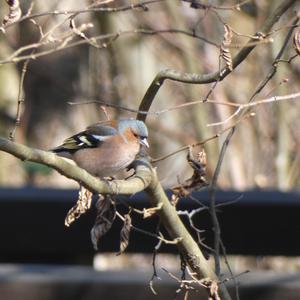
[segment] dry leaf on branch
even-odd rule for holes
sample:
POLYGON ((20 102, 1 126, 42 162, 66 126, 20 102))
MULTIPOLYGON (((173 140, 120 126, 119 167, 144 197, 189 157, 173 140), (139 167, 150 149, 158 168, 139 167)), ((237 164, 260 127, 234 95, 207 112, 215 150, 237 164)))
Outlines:
POLYGON ((173 205, 176 205, 181 197, 185 197, 189 195, 194 191, 196 191, 208 185, 206 178, 206 163, 207 165, 206 154, 203 148, 200 152, 199 152, 196 159, 194 158, 191 147, 189 149, 187 157, 187 160, 191 167, 193 168, 194 172, 191 178, 187 179, 185 182, 178 186, 172 188, 173 193, 172 200, 173 205))
POLYGON ((298 55, 300 55, 300 29, 297 29, 294 35, 293 40, 293 44, 294 48, 298 55))
POLYGON ((3 26, 11 24, 19 20, 22 14, 22 12, 20 8, 20 4, 18 0, 6 0, 6 1, 9 6, 9 11, 8 15, 5 16, 3 21, 2 24, 3 26))
POLYGON ((96 218, 95 223, 91 231, 91 239, 93 246, 95 250, 98 250, 98 243, 101 237, 107 233, 111 227, 116 216, 116 210, 115 203, 111 195, 107 195, 104 197, 100 194, 96 206, 97 210, 97 214, 96 218))
POLYGON ((221 56, 224 60, 229 70, 232 71, 233 69, 232 62, 232 58, 228 47, 229 47, 232 41, 233 33, 229 25, 228 24, 224 24, 224 29, 225 31, 223 39, 220 50, 220 54, 221 56))
POLYGON ((120 233, 120 251, 116 254, 118 255, 122 254, 126 249, 128 247, 129 243, 130 234, 132 221, 131 222, 130 212, 123 217, 125 217, 123 226, 120 233))
POLYGON ((149 208, 148 209, 144 208, 143 213, 143 217, 144 219, 152 217, 152 216, 157 214, 157 212, 161 210, 163 206, 163 203, 159 203, 158 206, 149 208))
POLYGON ((200 281, 202 286, 203 285, 206 288, 209 294, 209 300, 221 300, 221 299, 218 292, 219 289, 218 284, 217 282, 212 280, 208 278, 205 278, 200 281))
POLYGON ((77 201, 75 205, 69 210, 65 219, 65 226, 69 227, 72 223, 88 210, 91 206, 93 193, 88 190, 82 186, 81 185, 79 192, 78 200, 77 201))

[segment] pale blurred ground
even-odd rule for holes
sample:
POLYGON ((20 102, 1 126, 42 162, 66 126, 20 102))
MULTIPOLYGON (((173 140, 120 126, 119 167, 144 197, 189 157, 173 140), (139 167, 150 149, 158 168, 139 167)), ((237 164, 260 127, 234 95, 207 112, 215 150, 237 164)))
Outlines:
MULTIPOLYGON (((276 273, 280 273, 284 272, 291 273, 300 273, 300 257, 270 256, 260 256, 256 257, 254 256, 228 255, 227 258, 231 269, 234 274, 242 274, 247 271, 251 272, 255 272, 263 270, 266 271, 272 271, 276 273)), ((148 255, 144 254, 124 254, 120 257, 110 253, 97 253, 94 258, 94 263, 93 263, 95 270, 101 271, 122 270, 126 269, 135 270, 146 270, 148 271, 152 269, 152 254, 148 255)), ((168 254, 163 254, 159 253, 155 259, 158 273, 164 273, 163 268, 172 272, 180 272, 180 260, 178 255, 168 254)), ((223 272, 227 273, 228 271, 224 258, 222 258, 221 263, 223 272)), ((212 267, 214 263, 212 256, 209 260, 212 267)))
MULTIPOLYGON (((142 35, 132 34, 121 37, 105 50, 83 46, 48 55, 31 62, 26 75, 24 89, 26 96, 24 110, 16 141, 24 144, 42 149, 48 149, 60 143, 68 136, 105 117, 99 105, 70 106, 66 102, 96 99, 137 109, 140 102, 153 78, 161 69, 170 68, 185 72, 208 73, 218 70, 219 49, 202 41, 176 34, 142 35)), ((255 188, 298 190, 300 181, 300 104, 298 100, 265 105, 256 109, 256 116, 243 122, 239 125, 226 154, 218 184, 220 188, 244 190, 255 188)), ((219 44, 223 38, 223 26, 214 13, 190 8, 188 3, 177 1, 166 1, 149 6, 149 11, 136 10, 113 14, 90 13, 81 15, 75 20, 77 24, 92 22, 95 27, 88 32, 89 36, 141 28, 154 29, 195 29, 196 33, 219 44)), ((223 121, 232 114, 233 110, 226 106, 201 104, 159 115, 149 115, 147 123, 150 130, 150 154, 154 157, 162 156, 184 145, 210 137, 231 123, 216 127, 207 127, 207 123, 223 121)), ((236 70, 217 86, 210 98, 220 101, 246 103, 269 71, 287 33, 286 28, 273 35, 274 43, 259 45, 236 70)), ((32 185, 40 187, 59 187, 63 188, 78 187, 76 183, 42 166, 22 161, 0 151, 0 187, 32 185)), ((6 137, 12 128, 15 115, 21 64, 0 66, 0 133, 6 137)), ((280 1, 257 1, 252 2, 238 11, 218 11, 223 20, 239 33, 252 36, 280 1)), ((166 81, 155 98, 151 111, 156 111, 191 101, 203 99, 212 85, 191 85, 166 81)), ((233 270, 238 273, 246 270, 267 269, 290 272, 299 271, 300 258, 270 257, 229 257, 233 270)), ((281 64, 276 75, 256 99, 260 99, 276 95, 284 95, 299 91, 300 59, 296 58, 292 64, 281 64), (287 84, 279 84, 285 78, 290 79, 287 84)), ((0 32, 0 59, 4 58, 20 47, 39 40, 37 27, 28 21, 8 29, 6 35, 0 32)), ((184 152, 158 164, 158 174, 163 184, 168 187, 188 177, 191 173, 184 152)), ((106 269, 151 267, 151 257, 142 255, 117 257, 105 254, 105 258, 96 255, 95 268, 106 269)), ((77 9, 85 6, 87 2, 64 0, 47 2, 35 0, 34 13, 67 9, 77 9)), ((212 176, 224 138, 223 136, 206 144, 208 163, 208 178, 212 176)), ((45 32, 66 17, 61 15, 44 17, 37 19, 45 32)), ((178 268, 178 257, 158 255, 158 265, 164 265, 168 268, 178 268)), ((135 114, 108 108, 110 117, 122 118, 135 117, 135 114)), ((275 27, 283 28, 294 15, 296 8, 288 12, 275 27)), ((70 29, 67 22, 55 30, 55 37, 70 29)), ((290 41, 283 58, 287 59, 295 54, 290 41)), ((234 36, 233 44, 244 44, 248 38, 234 36)), ((237 1, 212 1, 217 5, 232 5, 237 1)), ((0 4, 0 18, 5 14, 5 4, 3 0, 0 4)), ((128 4, 134 1, 113 1, 115 5, 128 4)), ((25 11, 30 1, 22 1, 25 11)), ((238 50, 230 49, 233 54, 238 50)))

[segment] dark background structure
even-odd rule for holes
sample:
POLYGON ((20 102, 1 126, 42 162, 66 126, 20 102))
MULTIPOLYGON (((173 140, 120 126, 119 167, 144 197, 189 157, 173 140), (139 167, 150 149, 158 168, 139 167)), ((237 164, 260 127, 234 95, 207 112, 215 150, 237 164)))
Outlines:
MULTIPOLYGON (((285 262, 299 255, 299 211, 300 157, 299 88, 299 40, 293 45, 293 35, 298 31, 299 1, 187 1, 162 0, 141 2, 117 0, 98 3, 100 8, 86 11, 91 1, 76 2, 66 0, 47 3, 43 1, 22 1, 20 8, 24 17, 2 27, 0 34, 0 135, 6 137, 16 130, 14 137, 18 143, 41 149, 48 149, 59 143, 66 137, 101 119, 134 117, 142 100, 159 88, 147 119, 150 132, 151 156, 155 159, 192 144, 201 142, 207 154, 206 174, 213 190, 218 187, 216 201, 222 239, 227 255, 259 260, 266 256, 285 262), (214 176, 227 128, 236 127, 223 160, 221 172, 214 176), (197 84, 192 80, 202 76, 213 79, 197 84), (106 108, 99 103, 82 104, 94 100, 103 101, 111 105, 106 108), (282 10, 278 20, 274 8, 288 6, 282 10), (249 101, 255 103, 250 112, 245 107, 249 101), (20 127, 15 127, 16 121, 20 116, 20 127), (245 115, 234 114, 241 108, 245 115), (281 96, 287 96, 287 101, 279 101, 281 96), (228 67, 225 71, 220 75, 221 67, 228 67)), ((151 274, 141 270, 132 270, 97 272, 91 268, 95 255, 89 234, 95 218, 95 209, 90 211, 69 228, 64 227, 64 217, 77 199, 77 184, 43 166, 20 161, 1 151, 0 156, 0 299, 45 300, 66 299, 154 299, 148 287, 151 274)), ((236 274, 237 280, 241 282, 240 299, 299 299, 299 267, 294 267, 294 274, 287 274, 282 266, 281 273, 255 272, 236 274)), ((156 162, 159 179, 166 189, 181 183, 192 174, 185 151, 156 162)), ((194 216, 195 225, 202 230, 201 237, 206 245, 213 247, 214 228, 207 207, 212 196, 207 192, 192 194, 203 206, 203 210, 194 216)), ((132 231, 127 253, 152 254, 157 241, 152 237, 132 231)), ((166 272, 159 270, 163 281, 154 281, 161 299, 182 299, 184 295, 175 292, 179 285, 166 272)), ((99 242, 99 253, 116 253, 119 249, 121 222, 116 221, 109 233, 99 242)), ((150 204, 144 193, 130 198, 120 197, 120 212, 128 212, 122 202, 143 209, 150 204)), ((159 220, 155 217, 144 221, 140 215, 133 214, 133 223, 138 227, 153 233, 159 220)), ((190 210, 200 207, 198 202, 182 198, 177 209, 190 210)), ((0 20, 8 16, 8 7, 4 1, 0 3, 0 20)), ((174 245, 163 245, 158 253, 176 253, 174 245)), ((201 147, 194 147, 194 154, 199 153, 201 147)), ((196 292, 189 299, 200 298, 196 292)), ((204 246, 207 257, 213 256, 204 246)), ((238 286, 234 281, 229 288, 234 292, 233 285, 238 286)), ((188 226, 188 219, 182 216, 188 226)))

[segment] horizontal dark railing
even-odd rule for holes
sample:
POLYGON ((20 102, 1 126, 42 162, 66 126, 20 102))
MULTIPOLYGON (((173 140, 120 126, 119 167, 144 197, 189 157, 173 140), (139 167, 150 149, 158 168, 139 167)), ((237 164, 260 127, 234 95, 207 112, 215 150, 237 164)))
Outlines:
MULTIPOLYGON (((68 228, 64 226, 64 218, 69 209, 75 204, 77 197, 77 191, 68 190, 22 188, 24 189, 0 189, 0 262, 20 262, 29 263, 33 262, 54 263, 75 263, 90 264, 95 253, 90 240, 90 233, 95 217, 95 209, 93 208, 68 228)), ((218 213, 222 234, 222 238, 228 254, 259 255, 300 255, 300 193, 282 193, 275 191, 252 191, 248 192, 217 192, 218 213)), ((117 218, 111 229, 99 242, 99 252, 117 252, 119 248, 119 235, 122 224, 117 218)), ((136 252, 151 253, 157 242, 155 238, 133 231, 130 238, 129 252, 136 252)), ((208 245, 212 245, 213 232, 209 212, 205 210, 197 214, 193 219, 198 228, 205 230, 203 237, 208 245)), ((131 197, 119 197, 119 203, 125 202, 140 209, 149 206, 146 194, 141 193, 131 197)), ((157 217, 144 220, 138 215, 133 216, 133 225, 153 233, 157 226, 157 217)), ((179 204, 179 210, 190 210, 199 207, 199 203, 184 198, 179 204)), ((207 192, 201 192, 193 195, 204 205, 209 205, 209 196, 207 192)), ((176 252, 176 246, 163 245, 159 251, 166 252, 176 252)), ((119 205, 118 209, 124 214, 127 210, 125 205, 119 205)), ((186 221, 186 217, 182 218, 186 221)))

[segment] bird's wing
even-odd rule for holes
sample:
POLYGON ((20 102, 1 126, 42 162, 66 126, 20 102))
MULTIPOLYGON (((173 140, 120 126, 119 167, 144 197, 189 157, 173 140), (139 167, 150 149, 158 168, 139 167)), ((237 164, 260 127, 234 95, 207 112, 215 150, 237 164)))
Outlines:
POLYGON ((86 130, 72 136, 68 138, 59 146, 51 150, 52 151, 57 153, 62 152, 68 152, 72 153, 80 149, 89 148, 94 148, 98 146, 107 139, 118 134, 118 131, 114 127, 107 124, 107 122, 103 122, 93 125, 89 126, 86 130))

